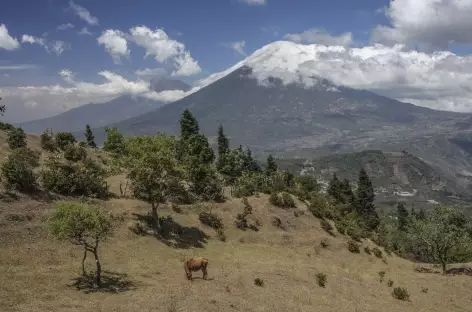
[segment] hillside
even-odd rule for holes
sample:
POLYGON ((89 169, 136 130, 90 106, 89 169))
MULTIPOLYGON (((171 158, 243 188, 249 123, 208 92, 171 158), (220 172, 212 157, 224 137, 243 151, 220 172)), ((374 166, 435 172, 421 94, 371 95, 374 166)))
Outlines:
MULTIPOLYGON (((297 218, 292 211, 269 206, 266 195, 249 199, 255 215, 263 226, 259 232, 237 230, 232 221, 244 207, 239 199, 233 199, 212 208, 224 218, 226 242, 219 241, 214 230, 201 225, 196 214, 201 208, 197 206, 185 206, 179 215, 166 207, 161 213, 172 217, 182 228, 183 234, 170 240, 160 241, 150 236, 139 236, 127 229, 150 210, 147 204, 131 199, 115 199, 103 204, 105 208, 124 215, 125 221, 113 238, 102 246, 102 264, 107 285, 101 293, 86 288, 79 291, 73 284, 79 272, 81 250, 73 245, 55 242, 46 234, 45 221, 52 211, 49 204, 28 200, 12 203, 0 203, 0 242, 2 246, 0 277, 11 282, 0 285, 0 302, 3 311, 97 311, 134 311, 312 311, 316 309, 330 311, 466 311, 472 302, 469 293, 472 283, 472 277, 417 273, 413 270, 417 265, 394 256, 386 256, 384 261, 372 255, 350 253, 347 249, 347 238, 338 234, 334 238, 322 230, 318 220, 306 212, 305 206, 298 201, 297 218), (191 283, 185 279, 182 262, 187 256, 206 256, 210 260, 208 281, 200 280, 201 272, 195 273, 196 279, 191 283), (396 286, 406 287, 411 295, 411 303, 394 299, 387 282, 390 278, 396 286), (316 284, 316 273, 327 274, 327 285, 323 289, 316 284), (272 226, 273 217, 281 218, 283 229, 272 226), (255 277, 264 280, 264 287, 254 286, 255 277), (379 283, 379 271, 386 271, 385 282, 379 283), (328 248, 321 248, 320 241, 327 239, 328 248), (180 247, 172 247, 174 242, 179 243, 180 247), (427 294, 421 291, 427 287, 427 294)), ((87 260, 87 269, 92 271, 92 260, 87 260)), ((362 245, 373 247, 372 242, 366 241, 362 245)))
MULTIPOLYGON (((110 101, 103 103, 91 103, 77 107, 55 116, 37 120, 17 124, 27 132, 41 134, 46 128, 50 128, 54 131, 83 131, 87 123, 92 127, 101 127, 137 116, 154 110, 166 103, 158 101, 128 95, 124 95, 110 101)), ((166 79, 152 79, 150 83, 150 87, 157 92, 169 90, 180 90, 187 91, 190 87, 182 81, 166 79)))

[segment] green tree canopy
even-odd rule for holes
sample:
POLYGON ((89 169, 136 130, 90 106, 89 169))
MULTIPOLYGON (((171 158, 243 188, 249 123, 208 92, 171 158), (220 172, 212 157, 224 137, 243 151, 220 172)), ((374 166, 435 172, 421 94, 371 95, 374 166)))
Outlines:
POLYGON ((115 154, 120 154, 123 152, 124 146, 124 136, 120 133, 116 127, 111 127, 113 128, 106 127, 105 130, 106 134, 106 138, 104 144, 104 150, 115 154))
POLYGON ((91 148, 95 148, 97 147, 95 142, 94 141, 94 136, 91 129, 89 125, 87 123, 85 133, 86 141, 86 145, 91 148))
POLYGON ((12 149, 23 148, 27 146, 26 135, 23 129, 21 128, 15 128, 7 132, 8 133, 7 142, 11 150, 12 149))
POLYGON ((448 265, 454 257, 456 253, 467 254, 469 262, 472 257, 472 240, 469 232, 471 227, 471 220, 460 210, 456 207, 439 205, 434 208, 432 212, 428 214, 424 220, 419 219, 413 220, 411 228, 411 237, 414 242, 416 248, 428 259, 442 265, 443 272, 445 272, 448 265))
POLYGON ((112 235, 117 219, 114 215, 106 213, 100 209, 83 204, 68 202, 60 202, 56 204, 55 213, 49 221, 49 226, 51 234, 55 237, 62 240, 67 240, 76 245, 82 246, 84 251, 84 256, 82 260, 82 274, 85 275, 85 263, 87 252, 91 252, 94 256, 96 265, 96 270, 95 274, 97 286, 101 286, 101 266, 98 249, 100 243, 112 235))
POLYGON ((68 132, 57 132, 55 135, 55 140, 57 145, 61 150, 65 150, 68 145, 71 145, 75 143, 77 141, 76 140, 72 133, 68 132))
POLYGON ((180 121, 181 139, 185 140, 192 135, 200 133, 199 132, 199 126, 197 121, 190 111, 186 108, 182 114, 180 121))
POLYGON ((356 197, 355 208, 356 212, 363 217, 368 230, 376 230, 379 225, 380 221, 379 216, 375 208, 374 202, 375 198, 374 188, 370 179, 365 170, 361 169, 359 173, 359 177, 356 197))
POLYGON ((275 162, 275 160, 272 155, 269 155, 267 159, 266 168, 265 172, 269 175, 274 174, 278 169, 277 165, 275 162))

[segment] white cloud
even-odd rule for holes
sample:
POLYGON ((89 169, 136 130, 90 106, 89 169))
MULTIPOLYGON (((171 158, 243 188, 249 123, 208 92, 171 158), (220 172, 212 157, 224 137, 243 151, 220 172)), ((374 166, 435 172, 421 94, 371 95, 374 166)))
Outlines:
POLYGON ((239 41, 230 43, 228 46, 232 49, 237 53, 240 55, 244 56, 248 56, 247 55, 244 49, 245 49, 246 42, 243 40, 244 41, 239 41))
POLYGON ((70 44, 67 43, 63 41, 55 41, 52 45, 51 50, 59 56, 60 55, 66 50, 70 49, 70 44))
POLYGON ((88 10, 81 6, 76 4, 71 0, 69 4, 71 8, 78 17, 86 22, 90 25, 99 25, 98 18, 97 18, 91 15, 91 14, 88 10))
POLYGON ((15 70, 25 70, 38 68, 38 66, 37 65, 29 64, 19 64, 15 65, 0 65, 0 71, 3 70, 10 70, 8 71, 15 70))
POLYGON ((124 37, 124 35, 121 31, 117 30, 108 29, 103 32, 100 37, 96 38, 99 44, 104 46, 107 51, 111 56, 115 64, 121 64, 121 56, 127 57, 130 55, 130 51, 127 45, 127 41, 124 37))
POLYGON ((19 41, 11 36, 10 35, 8 30, 5 24, 0 24, 0 48, 2 48, 10 51, 13 50, 18 49, 20 45, 19 41))
POLYGON ((135 71, 135 74, 140 77, 148 79, 154 77, 159 76, 163 76, 167 75, 167 71, 165 69, 161 68, 154 68, 152 69, 146 68, 144 69, 140 69, 135 71))
POLYGON ((241 2, 251 5, 264 5, 266 4, 266 0, 238 0, 241 2))
POLYGON ((313 43, 325 45, 329 46, 333 45, 346 46, 350 46, 353 41, 353 37, 351 32, 346 32, 338 36, 330 35, 326 30, 322 29, 312 28, 298 34, 289 34, 285 35, 285 39, 298 43, 313 43))
POLYGON ((246 59, 220 73, 213 74, 208 77, 197 82, 197 87, 203 87, 225 76, 244 65, 252 67, 254 76, 263 85, 269 76, 280 78, 285 84, 294 83, 301 83, 309 87, 318 82, 313 77, 321 77, 326 78, 338 85, 343 85, 354 88, 370 90, 392 98, 436 109, 455 111, 472 112, 472 56, 462 56, 446 51, 431 53, 423 53, 407 49, 404 45, 396 45, 391 47, 378 44, 361 48, 350 48, 339 46, 309 45, 297 44, 292 42, 280 41, 268 45, 258 50, 246 59))
POLYGON ((438 49, 446 49, 451 43, 464 44, 472 44, 472 18, 472 0, 451 0, 447 1, 435 0, 391 0, 389 5, 385 10, 386 16, 390 19, 391 26, 379 26, 373 30, 373 40, 388 44, 397 43, 403 43, 411 45, 422 45, 427 48, 438 49))
POLYGON ((71 29, 75 27, 73 24, 69 23, 65 24, 62 24, 57 27, 57 30, 62 30, 71 29))
POLYGON ((149 82, 141 79, 133 81, 128 80, 118 74, 108 71, 102 71, 97 74, 104 78, 104 82, 100 83, 93 83, 77 80, 74 73, 67 69, 63 69, 58 73, 68 85, 67 87, 58 84, 54 85, 36 86, 8 87, 0 87, 0 97, 8 97, 10 102, 21 103, 32 103, 34 100, 36 108, 50 112, 50 114, 56 114, 69 109, 88 103, 102 103, 122 95, 126 95, 140 96, 151 99, 168 103, 180 99, 198 89, 196 89, 186 92, 178 90, 156 92, 150 89, 149 82))
POLYGON ((189 52, 185 48, 184 44, 175 40, 169 38, 169 37, 165 31, 161 29, 157 29, 154 31, 144 26, 138 26, 130 29, 130 39, 134 41, 138 46, 143 47, 146 51, 145 57, 150 56, 154 56, 155 60, 159 63, 173 62, 173 65, 177 68, 174 72, 175 75, 186 76, 196 74, 202 71, 197 61, 193 59, 189 52))
POLYGON ((57 56, 60 56, 65 50, 69 50, 71 48, 70 44, 59 40, 48 43, 46 39, 24 34, 22 37, 22 43, 37 44, 43 47, 47 52, 48 53, 54 52, 57 56))
POLYGON ((84 27, 77 33, 80 35, 92 35, 92 33, 86 28, 88 27, 84 27))

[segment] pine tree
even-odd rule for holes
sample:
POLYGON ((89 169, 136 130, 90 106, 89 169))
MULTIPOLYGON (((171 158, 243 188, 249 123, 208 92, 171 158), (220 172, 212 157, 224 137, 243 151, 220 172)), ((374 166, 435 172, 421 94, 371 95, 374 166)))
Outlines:
POLYGON ((332 197, 338 202, 343 202, 341 194, 341 183, 338 178, 335 172, 328 186, 327 193, 332 197))
POLYGON ((191 135, 200 133, 199 132, 199 126, 197 121, 192 114, 188 109, 185 109, 182 115, 180 120, 181 138, 184 141, 188 139, 191 135))
POLYGON ((229 140, 225 135, 223 130, 223 126, 221 124, 218 128, 218 136, 217 140, 218 148, 218 152, 217 169, 220 171, 225 165, 225 161, 230 150, 229 147, 229 140))
POLYGON ((421 207, 419 212, 417 216, 418 220, 425 220, 426 218, 426 213, 423 207, 421 207))
POLYGON ((353 204, 355 201, 355 196, 351 185, 349 180, 345 178, 340 184, 341 188, 341 192, 344 198, 344 203, 348 203, 353 204))
POLYGON ((267 159, 266 171, 266 174, 270 175, 276 173, 278 169, 277 164, 276 164, 274 159, 272 155, 269 155, 267 159))
POLYGON ((409 219, 409 215, 407 210, 404 204, 403 203, 399 203, 397 206, 397 211, 398 225, 398 229, 401 231, 406 231, 408 226, 409 219))
POLYGON ((256 160, 252 157, 252 153, 250 149, 248 148, 246 148, 245 157, 245 163, 244 161, 245 167, 245 171, 251 172, 258 173, 262 171, 259 165, 256 160))
POLYGON ((88 147, 95 148, 97 147, 95 142, 94 141, 94 136, 91 129, 89 125, 87 123, 85 133, 86 140, 86 144, 88 147))
POLYGON ((379 216, 376 210, 374 205, 375 195, 372 183, 367 173, 364 169, 361 169, 359 173, 359 178, 357 191, 356 198, 355 208, 356 212, 360 214, 364 219, 366 226, 368 230, 376 230, 380 222, 379 216))

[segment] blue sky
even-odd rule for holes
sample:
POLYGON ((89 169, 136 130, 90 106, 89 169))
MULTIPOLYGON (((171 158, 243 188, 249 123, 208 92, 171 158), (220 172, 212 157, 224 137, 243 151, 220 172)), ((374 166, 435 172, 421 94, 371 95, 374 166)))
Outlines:
POLYGON ((280 75, 289 82, 300 75, 324 77, 337 84, 369 90, 400 100, 437 109, 472 112, 472 18, 472 0, 449 1, 427 0, 318 0, 62 0, 3 0, 0 13, 0 94, 8 112, 4 118, 15 122, 50 116, 86 103, 101 103, 125 94, 141 96, 169 103, 190 94, 181 92, 157 93, 149 89, 149 79, 154 75, 163 74, 186 81, 194 87, 190 93, 222 77, 242 64, 260 67, 260 75, 280 75), (256 50, 265 52, 263 62, 253 54, 256 50), (284 44, 274 43, 284 39, 284 44))
POLYGON ((207 0, 203 1, 185 0, 140 0, 136 1, 122 0, 105 1, 89 0, 75 0, 74 3, 88 10, 92 16, 98 18, 98 25, 91 25, 74 14, 68 0, 3 0, 0 22, 6 25, 12 37, 20 38, 24 33, 38 38, 47 32, 46 40, 59 40, 70 44, 70 49, 65 51, 60 56, 48 54, 40 45, 23 44, 20 50, 13 52, 0 49, 0 59, 2 63, 33 64, 43 67, 40 71, 28 77, 13 76, 17 79, 10 78, 9 84, 49 83, 59 81, 58 71, 66 67, 75 73, 78 78, 92 81, 101 79, 95 74, 100 70, 111 70, 127 75, 140 68, 151 68, 159 66, 152 57, 143 60, 145 51, 140 47, 131 48, 130 59, 115 65, 111 58, 97 42, 97 38, 104 29, 116 29, 125 32, 132 27, 142 25, 151 29, 162 28, 170 37, 183 43, 194 59, 198 61, 203 73, 181 79, 189 81, 226 68, 240 60, 243 56, 227 47, 230 42, 245 41, 245 51, 249 53, 275 40, 280 40, 288 33, 298 33, 310 28, 323 28, 334 34, 350 31, 359 42, 366 41, 373 26, 385 22, 385 16, 376 12, 381 7, 387 5, 388 1, 369 0, 359 1, 334 0, 328 1, 298 0, 268 0, 265 5, 250 5, 238 0, 207 0), (57 26, 70 23, 75 27, 57 31, 57 26), (91 36, 76 33, 86 26, 91 36))

